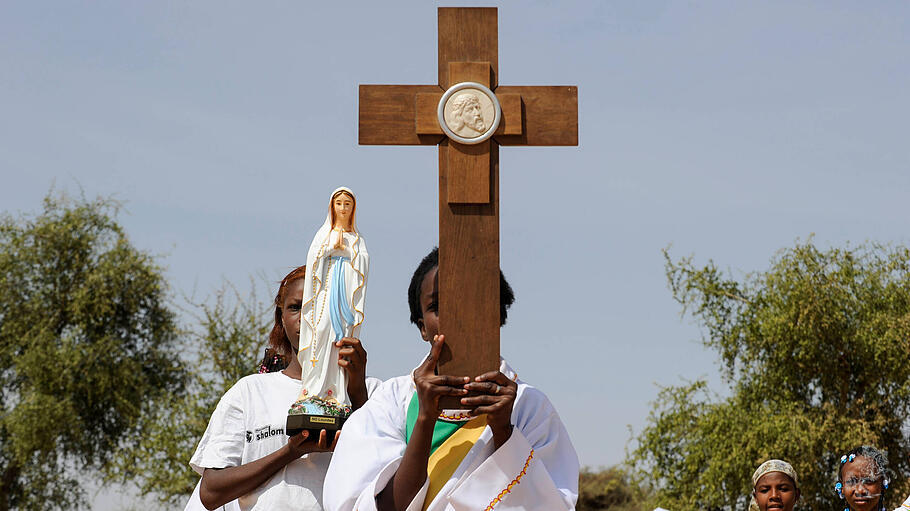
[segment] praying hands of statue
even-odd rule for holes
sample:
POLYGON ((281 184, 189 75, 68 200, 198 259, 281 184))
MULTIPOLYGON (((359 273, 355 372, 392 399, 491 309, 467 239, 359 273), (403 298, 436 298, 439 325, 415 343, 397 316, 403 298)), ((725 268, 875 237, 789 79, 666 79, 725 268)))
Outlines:
POLYGON ((347 393, 351 400, 352 408, 355 410, 361 407, 366 401, 368 397, 366 384, 365 380, 366 376, 365 372, 367 360, 367 354, 359 339, 352 337, 345 337, 334 343, 339 348, 338 361, 338 365, 346 371, 348 379, 346 387, 347 393))

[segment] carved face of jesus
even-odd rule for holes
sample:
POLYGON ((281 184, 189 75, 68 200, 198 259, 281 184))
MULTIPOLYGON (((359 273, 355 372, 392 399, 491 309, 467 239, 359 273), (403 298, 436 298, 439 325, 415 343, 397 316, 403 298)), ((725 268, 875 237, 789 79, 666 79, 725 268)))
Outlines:
POLYGON ((857 456, 855 459, 842 467, 843 494, 849 508, 854 511, 871 511, 877 508, 883 492, 883 475, 879 473, 873 461, 864 456, 857 456))
POLYGON ((756 483, 754 490, 755 499, 758 506, 761 511, 792 511, 796 502, 799 497, 799 491, 790 477, 784 473, 778 472, 769 472, 761 477, 756 483))
POLYGON ((465 94, 463 97, 463 104, 460 119, 463 124, 479 133, 483 133, 486 129, 483 117, 482 107, 477 97, 472 94, 465 94))
POLYGON ((339 193, 334 198, 332 202, 332 206, 334 214, 333 228, 340 228, 344 230, 351 230, 351 221, 354 211, 354 200, 348 193, 339 193))

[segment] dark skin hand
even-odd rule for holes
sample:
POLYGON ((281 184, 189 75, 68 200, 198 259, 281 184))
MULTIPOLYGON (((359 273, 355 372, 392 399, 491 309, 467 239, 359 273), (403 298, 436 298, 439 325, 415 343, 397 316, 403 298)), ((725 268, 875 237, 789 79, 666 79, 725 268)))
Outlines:
POLYGON ((367 354, 359 339, 351 337, 345 337, 336 342, 336 345, 339 349, 338 364, 346 371, 348 378, 346 389, 354 410, 359 409, 367 400, 367 389, 365 381, 366 376, 365 372, 367 360, 367 354))
POLYGON ((252 491, 265 482, 282 467, 308 453, 333 451, 340 435, 340 431, 335 433, 333 440, 329 446, 327 430, 322 430, 318 439, 310 439, 308 431, 290 437, 288 443, 276 451, 260 459, 240 466, 217 469, 213 468, 205 468, 200 487, 200 500, 207 509, 214 509, 252 491))
POLYGON ((487 414, 487 423, 492 432, 494 444, 496 449, 502 446, 511 436, 512 431, 511 416, 517 391, 517 384, 499 371, 492 371, 476 377, 474 381, 466 384, 463 388, 480 395, 462 398, 460 403, 472 407, 471 416, 487 414))

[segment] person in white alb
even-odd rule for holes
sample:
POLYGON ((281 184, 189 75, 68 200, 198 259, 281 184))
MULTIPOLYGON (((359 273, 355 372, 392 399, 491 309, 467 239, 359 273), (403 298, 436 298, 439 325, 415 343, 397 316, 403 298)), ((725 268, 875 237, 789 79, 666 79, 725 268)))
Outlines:
MULTIPOLYGON (((552 404, 541 391, 521 381, 504 360, 499 370, 482 375, 471 381, 466 377, 440 376, 433 373, 445 339, 438 331, 437 303, 438 299, 438 252, 434 249, 418 266, 408 291, 412 322, 416 323, 424 340, 431 343, 430 355, 410 374, 388 380, 379 387, 366 404, 348 419, 327 472, 323 494, 327 511, 482 509, 527 509, 574 510, 578 491, 579 462, 566 430, 552 404), (478 395, 460 399, 469 412, 466 417, 446 416, 438 405, 440 395, 463 396, 470 390, 478 395)), ((503 325, 514 296, 507 282, 501 276, 500 321, 503 325)))

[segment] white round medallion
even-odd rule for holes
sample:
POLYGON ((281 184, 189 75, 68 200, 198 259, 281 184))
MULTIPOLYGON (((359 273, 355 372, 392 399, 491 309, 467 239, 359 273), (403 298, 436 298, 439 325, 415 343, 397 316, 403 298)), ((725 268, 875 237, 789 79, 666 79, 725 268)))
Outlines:
POLYGON ((501 109, 498 100, 493 92, 484 85, 474 82, 463 82, 452 86, 444 93, 438 105, 437 112, 439 124, 447 136, 454 141, 464 144, 477 144, 490 138, 499 126, 501 119, 501 109))

